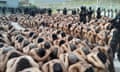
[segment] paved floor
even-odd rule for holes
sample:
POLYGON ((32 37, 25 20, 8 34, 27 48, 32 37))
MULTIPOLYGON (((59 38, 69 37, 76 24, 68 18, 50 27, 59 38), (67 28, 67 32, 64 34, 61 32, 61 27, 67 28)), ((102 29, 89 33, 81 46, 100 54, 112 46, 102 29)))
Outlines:
POLYGON ((117 54, 114 61, 114 64, 116 72, 120 72, 120 63, 117 58, 117 54))
POLYGON ((24 30, 24 28, 17 23, 15 22, 11 22, 12 25, 18 30, 24 30))

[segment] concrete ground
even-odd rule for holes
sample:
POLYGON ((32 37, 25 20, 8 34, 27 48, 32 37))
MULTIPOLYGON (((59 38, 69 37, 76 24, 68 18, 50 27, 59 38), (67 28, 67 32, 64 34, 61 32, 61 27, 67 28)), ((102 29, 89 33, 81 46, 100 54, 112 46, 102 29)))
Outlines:
POLYGON ((114 60, 114 64, 116 72, 120 72, 120 63, 117 58, 117 55, 116 55, 114 60))

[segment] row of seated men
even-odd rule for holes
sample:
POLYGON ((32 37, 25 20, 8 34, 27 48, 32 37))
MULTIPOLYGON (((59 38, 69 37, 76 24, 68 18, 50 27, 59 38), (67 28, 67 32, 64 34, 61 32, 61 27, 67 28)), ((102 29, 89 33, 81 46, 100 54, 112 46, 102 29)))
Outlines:
POLYGON ((107 17, 102 17, 102 18, 98 20, 99 19, 94 18, 89 22, 85 24, 84 24, 81 22, 79 22, 79 15, 68 15, 56 14, 51 16, 47 15, 38 15, 40 14, 37 15, 34 17, 27 15, 11 15, 9 18, 13 21, 15 21, 22 25, 23 27, 28 28, 26 27, 34 28, 38 27, 42 25, 42 26, 46 26, 52 28, 58 29, 63 31, 66 32, 66 33, 74 36, 81 39, 85 39, 91 42, 92 43, 94 43, 104 46, 109 44, 109 40, 110 40, 112 36, 111 32, 112 34, 113 29, 111 27, 111 22, 110 24, 109 20, 112 20, 107 17))
MULTIPOLYGON (((102 46, 96 43, 93 44, 93 43, 87 40, 85 40, 81 38, 77 38, 74 36, 63 31, 66 31, 57 28, 57 29, 53 27, 45 27, 45 25, 40 25, 37 27, 33 27, 33 28, 29 26, 31 24, 25 24, 28 26, 24 29, 26 30, 18 30, 11 25, 10 23, 10 19, 6 17, 1 17, 0 20, 0 71, 3 72, 29 72, 27 71, 34 72, 108 72, 110 71, 111 72, 114 68, 115 67, 111 68, 111 57, 110 48, 106 45, 107 46, 102 46)), ((45 16, 43 16, 43 18, 48 18, 45 16)))
POLYGON ((119 33, 120 29, 120 13, 118 13, 114 19, 106 17, 100 15, 96 17, 92 16, 90 20, 89 21, 89 16, 84 17, 84 14, 83 17, 81 17, 78 15, 72 15, 66 14, 68 15, 58 14, 53 14, 52 16, 46 15, 48 14, 40 15, 42 14, 37 14, 37 15, 33 17, 34 16, 24 15, 16 15, 18 16, 11 15, 10 18, 12 21, 16 21, 24 27, 32 27, 30 28, 36 27, 36 28, 40 26, 41 25, 62 30, 69 34, 73 35, 78 38, 86 39, 92 43, 96 43, 101 45, 103 46, 107 44, 108 45, 109 43, 109 45, 112 49, 113 53, 113 57, 115 56, 115 52, 117 51, 118 55, 118 59, 120 60, 120 51, 119 47, 116 46, 118 46, 119 42, 120 43, 119 37, 120 37, 119 33), (87 20, 87 24, 86 22, 87 20), (118 48, 118 52, 117 49, 118 48))

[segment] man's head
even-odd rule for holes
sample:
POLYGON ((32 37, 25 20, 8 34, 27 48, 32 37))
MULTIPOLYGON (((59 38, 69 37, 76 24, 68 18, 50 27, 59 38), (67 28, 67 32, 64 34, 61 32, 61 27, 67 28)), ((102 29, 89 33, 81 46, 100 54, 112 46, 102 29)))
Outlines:
POLYGON ((90 6, 89 9, 90 10, 93 8, 90 6))

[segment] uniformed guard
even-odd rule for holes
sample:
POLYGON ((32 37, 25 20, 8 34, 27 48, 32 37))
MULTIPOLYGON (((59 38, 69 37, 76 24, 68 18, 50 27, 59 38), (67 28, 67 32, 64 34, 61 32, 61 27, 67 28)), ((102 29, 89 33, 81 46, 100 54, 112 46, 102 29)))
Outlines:
POLYGON ((18 12, 21 13, 22 13, 22 8, 18 7, 20 8, 17 8, 18 12))
POLYGON ((72 9, 72 15, 76 15, 77 11, 76 13, 76 9, 72 9))
POLYGON ((64 8, 63 10, 63 14, 66 15, 67 15, 67 8, 64 8))
POLYGON ((46 8, 41 8, 40 10, 40 14, 45 14, 46 12, 46 8))
POLYGON ((110 9, 108 9, 107 12, 108 12, 107 16, 110 17, 110 9))
POLYGON ((25 9, 24 7, 24 14, 29 14, 30 9, 26 7, 25 9))
POLYGON ((35 10, 33 9, 32 8, 29 12, 30 15, 34 17, 35 15, 35 10))
POLYGON ((117 47, 120 43, 120 13, 118 14, 117 14, 116 18, 111 21, 112 22, 112 26, 113 26, 115 30, 113 32, 113 36, 110 43, 110 47, 112 48, 113 54, 113 58, 115 56, 115 52, 118 51, 118 58, 120 62, 120 48, 117 49, 117 47))
POLYGON ((117 18, 114 18, 111 22, 114 29, 113 31, 113 35, 109 45, 112 51, 112 55, 113 54, 110 59, 110 68, 109 66, 110 72, 115 72, 113 60, 115 56, 116 51, 117 51, 117 55, 119 62, 120 60, 120 47, 119 49, 120 45, 118 48, 118 46, 120 43, 120 14, 119 14, 115 17, 117 18))
POLYGON ((99 7, 97 10, 97 19, 100 19, 101 17, 101 9, 99 7))
POLYGON ((119 10, 115 9, 115 15, 117 15, 118 11, 119 10))
POLYGON ((48 15, 51 16, 52 14, 52 9, 50 8, 48 8, 48 15))
POLYGON ((3 7, 2 10, 2 12, 5 16, 6 12, 6 7, 3 7))
POLYGON ((80 10, 81 9, 77 8, 77 14, 79 14, 80 10))
POLYGON ((104 15, 105 17, 106 15, 106 9, 105 8, 103 9, 104 15))
POLYGON ((90 21, 92 17, 92 15, 94 11, 93 12, 92 7, 89 7, 88 14, 88 21, 90 21))
POLYGON ((2 8, 1 6, 0 9, 0 13, 2 9, 2 8))
POLYGON ((14 13, 14 8, 11 8, 11 13, 14 14, 15 12, 14 13))
POLYGON ((81 9, 81 11, 79 15, 80 17, 80 22, 83 22, 85 24, 86 23, 86 19, 87 13, 86 7, 82 6, 81 9))
POLYGON ((113 9, 111 9, 111 18, 113 18, 113 9))

